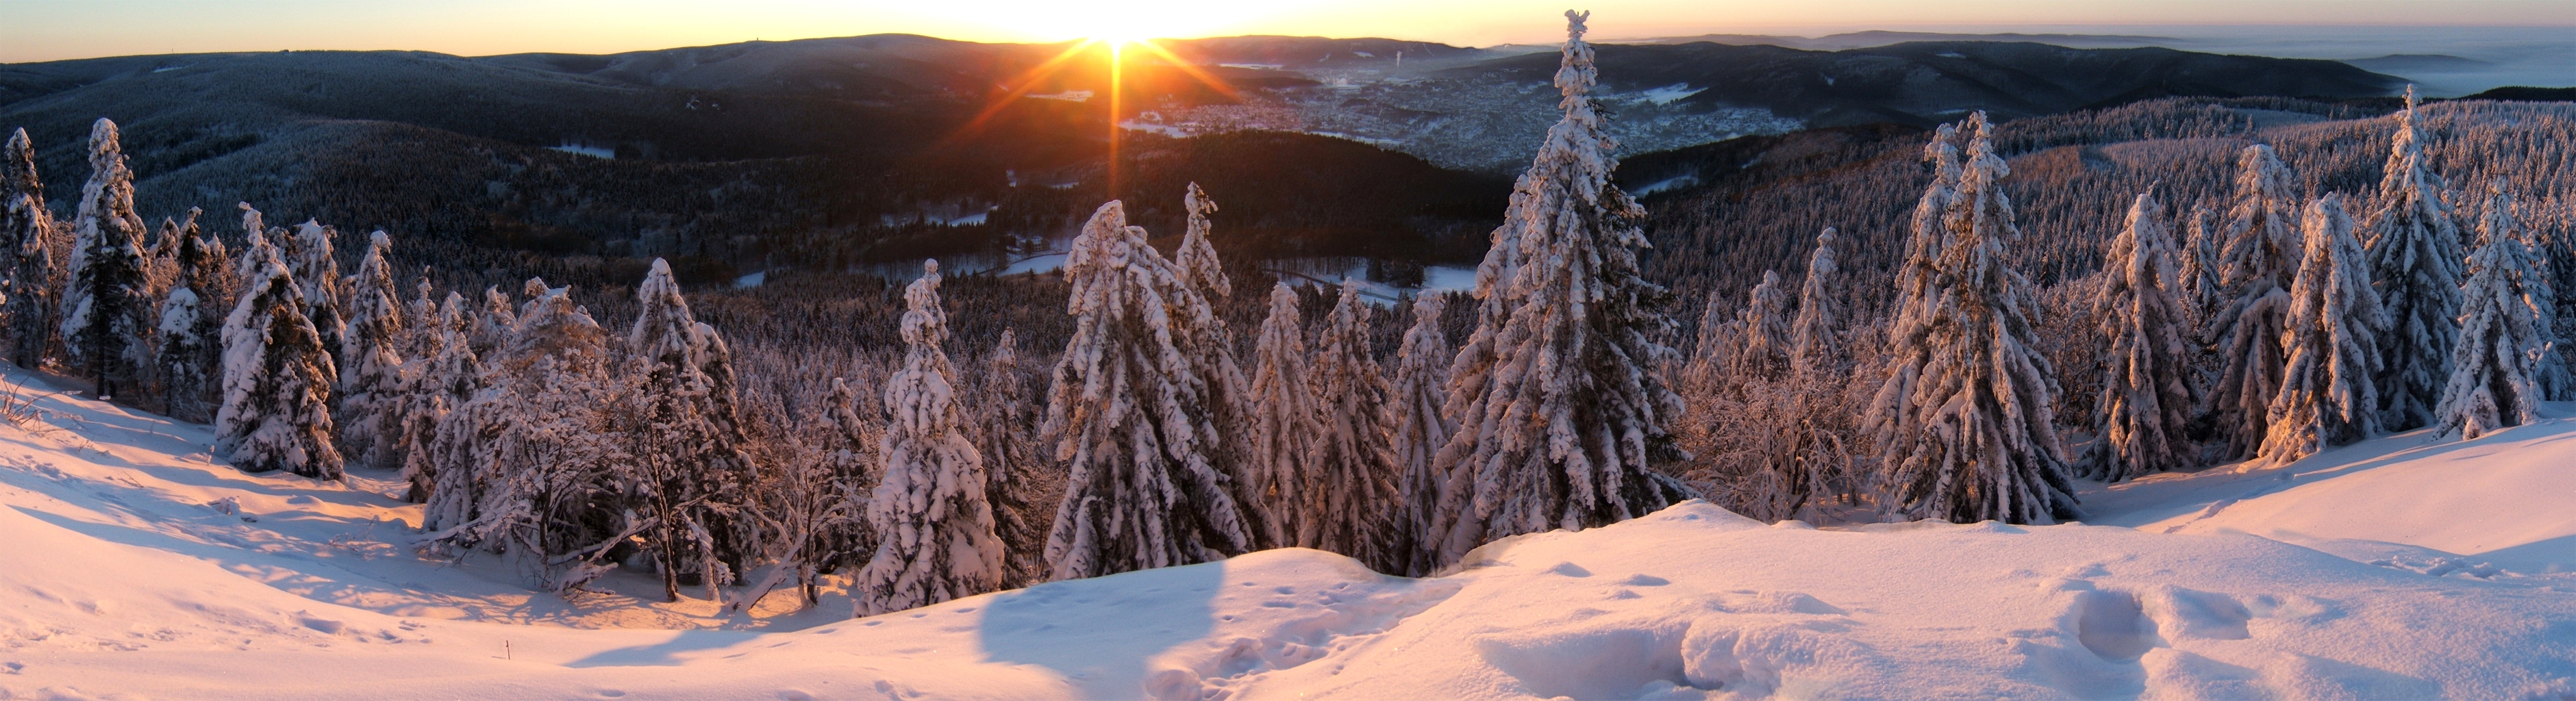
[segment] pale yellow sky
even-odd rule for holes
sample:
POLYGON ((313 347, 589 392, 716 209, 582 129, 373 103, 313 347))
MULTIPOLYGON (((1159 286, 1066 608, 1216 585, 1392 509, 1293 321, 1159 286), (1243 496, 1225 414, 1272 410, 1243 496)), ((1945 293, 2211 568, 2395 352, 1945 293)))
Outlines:
MULTIPOLYGON (((1561 36, 1565 0, 1108 0, 1089 2, 1009 0, 712 0, 0 0, 0 63, 149 53, 305 49, 411 49, 470 55, 541 51, 602 53, 736 42, 903 32, 979 41, 1053 41, 1099 35, 1182 37, 1263 34, 1390 37, 1479 46, 1510 42, 1550 42, 1561 36)), ((1991 0, 1980 2, 1905 0, 1615 0, 1580 3, 1595 11, 1595 37, 1610 38, 1725 33, 1819 34, 1863 29, 2101 31, 2127 26, 2284 24, 2335 25, 2576 26, 2576 0, 1991 0)))

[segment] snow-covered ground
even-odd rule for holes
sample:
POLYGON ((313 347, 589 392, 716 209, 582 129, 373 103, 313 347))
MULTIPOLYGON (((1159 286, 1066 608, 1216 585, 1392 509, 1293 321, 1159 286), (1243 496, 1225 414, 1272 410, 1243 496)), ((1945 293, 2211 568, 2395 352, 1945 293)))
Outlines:
POLYGON ((565 599, 529 592, 504 563, 424 558, 409 545, 419 508, 388 497, 392 475, 362 473, 346 484, 243 474, 206 460, 207 430, 59 394, 37 400, 33 419, 0 424, 0 699, 64 697, 296 698, 393 697, 620 698, 1749 698, 1756 697, 2047 698, 2563 698, 2576 690, 2576 575, 2552 572, 2576 567, 2576 422, 2560 419, 2461 444, 2407 434, 2331 451, 2284 468, 2161 476, 2084 493, 2096 525, 1900 524, 1825 529, 1755 523, 1697 501, 1609 528, 1528 536, 1485 547, 1456 575, 1418 580, 1380 576, 1343 557, 1309 550, 1267 551, 1216 563, 1057 583, 854 621, 836 587, 812 610, 782 591, 747 613, 722 613, 706 602, 658 603, 651 580, 608 577, 601 592, 565 599))

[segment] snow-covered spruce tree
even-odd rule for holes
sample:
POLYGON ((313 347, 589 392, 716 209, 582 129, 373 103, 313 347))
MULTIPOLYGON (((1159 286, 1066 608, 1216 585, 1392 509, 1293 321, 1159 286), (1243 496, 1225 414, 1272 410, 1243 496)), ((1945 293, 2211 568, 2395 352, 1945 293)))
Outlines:
POLYGON ((495 285, 487 287, 482 296, 482 308, 480 313, 474 315, 468 337, 471 351, 482 357, 489 357, 507 341, 518 322, 517 313, 510 297, 495 285))
POLYGON ((2219 251, 2222 227, 2217 213, 2205 207, 2195 205, 2188 214, 2186 236, 2178 253, 2180 260, 2177 299, 2190 319, 2192 335, 2186 340, 2196 346, 2208 346, 2208 326, 2225 302, 2222 277, 2223 265, 2219 251))
POLYGON ((2441 396, 2458 331, 2463 253, 2442 178, 2430 172, 2424 151, 2424 136, 2416 121, 2413 86, 2407 91, 2407 108, 2396 115, 2398 122, 2367 241, 2370 279, 2389 322, 2388 332, 2379 338, 2380 375, 2376 380, 2383 429, 2402 431, 2427 425, 2441 396))
POLYGON ((2081 461, 2084 474, 2110 483, 2149 473, 2194 468, 2197 453, 2186 430, 2191 418, 2191 347, 2185 340, 2191 331, 2189 317, 2175 295, 2177 282, 2172 243, 2163 224, 2155 219, 2161 208, 2150 194, 2141 194, 2133 201, 2124 230, 2108 244, 2100 293, 2095 302, 2096 317, 2110 345, 2103 361, 2104 387, 2095 423, 2098 438, 2081 461))
POLYGON ((182 232, 174 257, 175 276, 168 293, 164 295, 159 317, 161 343, 155 360, 164 383, 165 403, 172 417, 185 421, 211 421, 218 404, 223 369, 222 325, 236 293, 237 283, 227 251, 219 238, 205 236, 193 226, 199 210, 190 210, 190 226, 182 232))
POLYGON ((1252 549, 1253 536, 1229 479, 1211 459, 1215 427, 1203 402, 1206 381, 1176 345, 1166 298, 1181 288, 1175 268, 1148 247, 1144 229, 1127 225, 1122 203, 1113 200, 1098 209, 1074 241, 1063 269, 1071 287, 1068 305, 1074 329, 1053 371, 1041 439, 1070 470, 1067 491, 1047 539, 1046 554, 1054 579, 1074 579, 1142 569, 1212 561, 1252 549))
POLYGON ((1245 440, 1240 455, 1253 482, 1251 492, 1266 500, 1262 508, 1251 510, 1262 541, 1280 546, 1316 547, 1305 543, 1312 521, 1326 517, 1314 491, 1322 488, 1319 461, 1323 438, 1322 416, 1308 364, 1311 353, 1305 341, 1297 294, 1283 280, 1272 288, 1268 315, 1262 325, 1253 350, 1255 369, 1248 388, 1245 440))
POLYGON ((2308 206, 2302 226, 2305 239, 2301 264, 2291 290, 2284 339, 2286 355, 2283 384, 2269 407, 2268 432, 2256 459, 2272 465, 2286 464, 2326 448, 2360 441, 2378 431, 2379 406, 2373 381, 2380 364, 2378 336, 2386 332, 2388 321, 2370 287, 2368 262, 2338 195, 2328 194, 2308 206))
POLYGON ((2444 392, 2435 412, 2441 434, 2475 438, 2498 429, 2528 423, 2538 417, 2537 403, 2548 399, 2545 380, 2549 365, 2557 363, 2550 323, 2555 316, 2555 297, 2523 235, 2514 222, 2510 197, 2500 179, 2494 186, 2479 229, 2485 242, 2468 264, 2471 270, 2464 292, 2463 324, 2444 392))
POLYGON ((0 152, 0 243, 11 256, 5 306, 10 361, 30 369, 39 367, 50 352, 58 329, 58 295, 66 282, 54 254, 60 231, 45 203, 42 182, 35 167, 33 147, 24 129, 16 129, 0 152))
POLYGON ((338 236, 336 229, 309 219, 304 223, 296 225, 292 233, 278 244, 287 264, 303 288, 307 313, 324 337, 327 347, 337 361, 345 363, 348 359, 338 355, 346 348, 346 282, 341 274, 334 247, 338 236))
POLYGON ((2217 349, 2219 370, 2209 396, 2209 420, 2217 431, 2212 438, 2225 446, 2219 461, 2253 458, 2268 435, 2269 407, 2282 386, 2286 355, 2283 341, 2290 304, 2289 291, 2301 265, 2298 198, 2292 174, 2269 147, 2258 143, 2241 151, 2233 199, 2228 212, 2220 270, 2226 303, 2204 327, 2217 349))
POLYGON ((1775 379, 1789 366, 1792 355, 1787 294, 1776 271, 1766 270, 1761 281, 1748 294, 1747 304, 1739 313, 1736 328, 1740 336, 1731 358, 1731 371, 1736 374, 1775 379))
POLYGON ((940 280, 936 261, 927 261, 922 276, 906 288, 901 333, 907 347, 904 367, 889 379, 884 398, 890 420, 884 438, 882 477, 867 508, 867 519, 880 538, 876 552, 859 576, 861 615, 875 615, 939 603, 999 589, 1004 575, 1005 545, 998 539, 986 491, 984 468, 977 449, 964 435, 945 351, 946 319, 937 291, 940 280))
POLYGON ((402 466, 399 436, 406 393, 402 378, 404 340, 409 332, 385 256, 391 241, 384 231, 371 233, 369 246, 356 274, 348 282, 348 324, 340 339, 338 401, 335 416, 343 453, 360 464, 382 469, 393 469, 402 466))
POLYGON ((1401 572, 1409 566, 1410 530, 1399 525, 1388 506, 1399 502, 1386 408, 1388 387, 1379 366, 1371 354, 1369 336, 1371 308, 1363 299, 1357 280, 1346 278, 1332 311, 1328 314, 1309 370, 1322 430, 1308 494, 1314 510, 1299 535, 1299 545, 1348 555, 1381 572, 1401 572))
POLYGON ((1273 519, 1263 514, 1271 500, 1259 492, 1261 481, 1254 472, 1263 459, 1239 442, 1252 431, 1247 400, 1250 380, 1243 374, 1235 357, 1236 339, 1216 307, 1231 296, 1231 283, 1209 239, 1213 227, 1208 215, 1217 211, 1217 204, 1193 182, 1185 193, 1186 231, 1172 261, 1178 284, 1164 295, 1173 342, 1200 381, 1200 397, 1190 400, 1207 411, 1208 421, 1218 431, 1198 439, 1214 464, 1227 472, 1237 505, 1254 526, 1254 549, 1287 546, 1282 534, 1266 527, 1273 519))
POLYGON ((719 587, 741 572, 749 552, 740 530, 748 517, 738 511, 747 501, 753 468, 736 403, 728 349, 712 327, 695 320, 666 262, 657 258, 636 293, 640 310, 625 346, 635 359, 641 383, 632 412, 631 448, 645 479, 642 507, 657 524, 650 537, 662 566, 666 598, 677 601, 680 571, 698 572, 711 600, 722 601, 719 587))
POLYGON ((403 419, 399 427, 403 474, 408 485, 405 500, 425 503, 438 483, 440 466, 462 462, 456 454, 438 454, 441 449, 452 451, 461 446, 438 446, 440 425, 454 412, 469 403, 484 386, 480 364, 465 337, 465 303, 461 295, 451 292, 426 323, 419 325, 417 331, 431 340, 416 349, 425 353, 406 374, 403 419))
POLYGON ((523 563, 550 589, 563 592, 608 571, 611 559, 629 559, 639 550, 650 561, 658 541, 634 542, 660 524, 649 509, 636 509, 645 480, 631 451, 632 433, 618 422, 634 403, 631 379, 608 371, 608 332, 570 299, 570 288, 541 289, 503 335, 474 381, 487 384, 440 422, 434 440, 413 455, 429 455, 433 486, 423 509, 424 539, 450 549, 474 548, 534 559, 523 563))
POLYGON ((133 379, 137 366, 151 360, 149 343, 155 300, 147 297, 142 240, 146 226, 134 210, 132 174, 121 151, 117 126, 103 117, 93 124, 89 145, 90 172, 74 224, 74 238, 61 333, 70 355, 97 384, 97 397, 113 397, 119 385, 133 379))
POLYGON ((1006 328, 985 362, 982 374, 981 423, 978 439, 986 470, 987 500, 994 512, 996 533, 1007 547, 1003 588, 1018 588, 1045 581, 1044 547, 1046 525, 1035 498, 1054 481, 1039 462, 1034 434, 1036 408, 1030 395, 1028 373, 1020 361, 1015 333, 1006 328))
POLYGON ((1412 304, 1413 322, 1403 337, 1386 402, 1388 439, 1395 484, 1395 499, 1390 516, 1404 533, 1391 539, 1401 548, 1402 567, 1384 571, 1405 576, 1426 576, 1439 566, 1437 548, 1429 547, 1444 471, 1435 461, 1436 453, 1447 443, 1456 426, 1442 414, 1451 363, 1456 355, 1439 323, 1446 306, 1441 294, 1424 292, 1412 304))
POLYGON ((1833 247, 1838 231, 1828 226, 1818 235, 1800 291, 1798 311, 1790 326, 1789 347, 1793 370, 1803 375, 1816 373, 1838 366, 1841 361, 1840 344, 1841 316, 1838 299, 1833 292, 1834 276, 1839 272, 1833 247))
POLYGON ((1582 39, 1587 13, 1568 12, 1569 35, 1554 83, 1561 90, 1563 117, 1548 132, 1530 168, 1521 176, 1491 248, 1478 273, 1479 325, 1453 365, 1451 397, 1445 410, 1460 427, 1436 457, 1447 473, 1435 523, 1442 563, 1454 563, 1474 547, 1515 534, 1594 527, 1644 515, 1690 496, 1679 482, 1650 470, 1648 463, 1678 454, 1665 423, 1683 413, 1680 399, 1657 373, 1676 353, 1656 339, 1674 326, 1660 309, 1669 294, 1640 276, 1636 253, 1649 244, 1638 225, 1644 210, 1609 181, 1616 162, 1605 152, 1614 147, 1589 93, 1597 79, 1591 46, 1582 39))
POLYGON ((1890 505, 1908 517, 1966 522, 1985 520, 2030 523, 2071 518, 2077 514, 2061 440, 2052 421, 2057 391, 2052 365, 2035 349, 2030 282, 2003 262, 2003 244, 2019 235, 2012 208, 1998 181, 2010 171, 1990 146, 1990 126, 1982 112, 1973 114, 1960 130, 1971 137, 1954 192, 1939 195, 1945 206, 1934 229, 1918 232, 1935 258, 1905 264, 1922 277, 1922 296, 1910 306, 1897 308, 1890 335, 1891 372, 1870 408, 1868 422, 1878 439, 1878 454, 1890 488, 1890 505))
POLYGON ((1712 292, 1703 306, 1698 320, 1696 337, 1687 361, 1681 369, 1685 386, 1692 391, 1705 391, 1732 373, 1737 355, 1742 350, 1744 331, 1737 315, 1728 313, 1729 306, 1718 293, 1712 292))
POLYGON ((328 407, 332 380, 337 373, 318 333, 302 313, 301 288, 271 248, 257 247, 252 252, 263 257, 222 327, 224 401, 217 413, 215 452, 246 473, 285 469, 315 479, 339 479, 342 473, 342 458, 332 442, 333 425, 328 407))

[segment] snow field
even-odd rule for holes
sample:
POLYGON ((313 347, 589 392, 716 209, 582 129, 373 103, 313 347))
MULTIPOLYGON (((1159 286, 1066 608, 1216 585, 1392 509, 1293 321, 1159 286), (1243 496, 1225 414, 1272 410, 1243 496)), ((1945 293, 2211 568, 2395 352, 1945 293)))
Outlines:
POLYGON ((38 401, 37 423, 0 429, 0 698, 198 697, 202 698, 475 697, 548 698, 1284 698, 2534 698, 2576 693, 2576 577, 2501 565, 2433 570, 2363 551, 2359 562, 2257 535, 2336 546, 2371 542, 2424 557, 2572 550, 2563 466, 2576 425, 2558 418, 2461 443, 2404 434, 2328 451, 2286 467, 2157 476, 2084 494, 2096 519, 2146 527, 1911 523, 1818 530, 1793 521, 1769 527, 1697 501, 1600 529, 1521 536, 1477 549, 1456 574, 1417 580, 1378 575, 1341 556, 1301 548, 1264 551, 1220 562, 1053 583, 852 621, 844 594, 801 612, 790 595, 740 617, 650 602, 650 577, 616 574, 573 601, 533 593, 501 563, 427 561, 408 547, 419 509, 369 491, 399 488, 389 477, 359 471, 349 485, 241 473, 204 459, 207 430, 60 395, 38 401))

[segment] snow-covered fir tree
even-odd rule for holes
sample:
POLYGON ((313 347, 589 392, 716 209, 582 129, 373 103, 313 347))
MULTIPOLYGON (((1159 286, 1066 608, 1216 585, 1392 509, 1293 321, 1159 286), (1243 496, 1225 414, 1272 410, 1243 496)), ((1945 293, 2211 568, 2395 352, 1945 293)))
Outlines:
POLYGON ((1790 364, 1793 349, 1787 295, 1777 271, 1765 270, 1761 281, 1748 294, 1747 304, 1739 313, 1736 329, 1739 337, 1731 356, 1732 370, 1736 373, 1768 378, 1779 376, 1790 364))
POLYGON ((272 248, 255 245, 250 254, 259 256, 240 298, 227 317, 222 331, 224 400, 217 413, 215 453, 246 473, 284 470, 315 479, 340 479, 344 463, 332 440, 334 429, 328 401, 336 370, 317 330, 303 314, 302 290, 272 248))
POLYGON ((1387 506, 1399 500, 1387 412, 1387 383, 1370 350, 1371 307, 1363 298, 1357 279, 1346 278, 1332 310, 1327 314, 1309 371, 1322 431, 1308 493, 1313 510, 1299 535, 1298 545, 1348 555, 1381 572, 1400 571, 1409 566, 1410 530, 1396 522, 1387 506))
POLYGON ((2328 447, 2353 443, 2378 432, 2379 406, 2373 379, 2380 369, 2379 336, 2387 332, 2388 320, 2370 286, 2369 264, 2338 195, 2330 193, 2310 204, 2303 219, 2304 247, 2285 322, 2283 381, 2269 408, 2268 433, 2256 458, 2267 464, 2286 464, 2328 447))
POLYGON ((472 351, 478 355, 487 357, 505 343, 518 322, 517 313, 508 294, 503 292, 496 286, 488 286, 481 297, 481 311, 473 316, 472 327, 467 337, 472 351))
POLYGON ((1798 309, 1789 329, 1789 349, 1793 369, 1802 374, 1809 374, 1834 367, 1840 363, 1840 344, 1841 314, 1838 300, 1833 290, 1835 275, 1839 272, 1833 247, 1838 232, 1833 228, 1827 227, 1817 237, 1800 291, 1798 309))
POLYGON ((1280 547, 1289 543, 1273 539, 1281 534, 1263 526, 1273 519, 1262 514, 1271 502, 1260 491, 1259 467, 1264 459, 1240 443, 1252 430, 1248 400, 1249 382, 1235 359, 1235 337, 1216 307, 1231 297, 1231 283, 1209 239, 1213 228, 1209 215, 1219 210, 1215 201, 1193 182, 1185 193, 1186 230, 1172 261, 1178 284, 1164 295, 1173 342, 1200 381, 1199 396, 1189 401, 1205 409, 1216 433, 1199 439, 1218 468, 1227 471, 1237 504, 1254 526, 1254 548, 1280 547))
POLYGON ((2550 322, 2556 315, 2554 294, 2512 213, 2512 201, 2501 180, 2494 185, 2478 230, 2485 242, 2469 262, 2470 272, 2463 294, 2463 323, 2443 395, 2434 412, 2441 434, 2475 438, 2498 429, 2525 424, 2539 417, 2537 403, 2549 399, 2546 379, 2551 365, 2559 364, 2550 322))
POLYGON ((415 349, 425 354, 405 374, 405 405, 399 430, 404 479, 408 484, 405 500, 426 503, 439 478, 439 466, 461 462, 455 454, 437 454, 440 426, 452 413, 472 400, 484 386, 480 363, 466 339, 467 310, 463 296, 451 291, 426 323, 418 325, 417 332, 430 339, 415 349))
POLYGON ((1143 228, 1127 226, 1122 202, 1112 201, 1100 206, 1073 242, 1065 264, 1073 331, 1053 371, 1041 439, 1070 470, 1067 490, 1048 537, 1046 552, 1054 580, 1080 578, 1142 569, 1212 561, 1252 549, 1254 538, 1229 478, 1212 459, 1215 428, 1204 400, 1207 381, 1177 346, 1167 298, 1183 288, 1175 268, 1148 246, 1143 228))
POLYGON ((1020 359, 1015 332, 1006 328, 982 368, 981 429, 978 433, 980 451, 984 459, 987 499, 995 516, 995 532, 1006 546, 1004 588, 1018 588, 1045 581, 1044 545, 1047 524, 1034 499, 1041 492, 1041 481, 1051 477, 1039 462, 1034 434, 1037 408, 1030 395, 1028 373, 1020 359))
POLYGON ((1477 328, 1453 365, 1451 397, 1444 411, 1460 426, 1435 459, 1447 472, 1435 520, 1441 561, 1452 564, 1474 547, 1511 535, 1598 526, 1650 513, 1689 496, 1688 488, 1648 467, 1677 453, 1665 424, 1682 413, 1681 401, 1658 373, 1676 354, 1658 340, 1674 325, 1659 309, 1668 293, 1639 276, 1637 252, 1649 244, 1638 225, 1645 211, 1609 181, 1616 162, 1606 152, 1615 147, 1589 94, 1597 79, 1592 47, 1582 39, 1588 14, 1568 11, 1569 33, 1554 84, 1560 89, 1563 118, 1550 128, 1529 170, 1522 175, 1479 273, 1476 294, 1485 302, 1477 328))
POLYGON ((385 255, 392 242, 383 231, 371 233, 368 249, 356 274, 348 280, 348 324, 340 339, 338 401, 335 417, 344 453, 358 463, 385 470, 402 466, 399 437, 406 394, 402 370, 404 364, 403 347, 409 331, 385 255))
POLYGON ((2099 296, 2095 300, 2096 319, 2109 342, 2103 365, 2104 388, 2095 423, 2097 438, 2081 463, 2084 474, 2112 483, 2148 473, 2186 469, 2196 466, 2196 450, 2186 430, 2191 419, 2191 347, 2185 340, 2191 331, 2189 315, 2176 297, 2178 280, 2171 238, 2157 216, 2161 208, 2150 194, 2140 194, 2133 202, 2123 231, 2108 245, 2099 296))
POLYGON ((165 403, 174 418, 189 421, 211 421, 221 398, 218 393, 222 378, 222 324, 238 289, 233 265, 221 240, 195 230, 194 222, 199 211, 190 210, 191 226, 183 231, 174 254, 175 277, 162 302, 156 364, 164 385, 165 403))
POLYGON ((2425 153, 2425 136, 2416 122, 2414 90, 2408 87, 2407 108, 2395 115, 2398 122, 2378 195, 2379 209, 2373 214, 2367 242, 2370 279, 2389 322, 2388 332, 2379 338, 2380 375, 2376 380, 2383 428, 2402 431, 2427 425, 2442 393, 2459 328, 2460 290, 2464 254, 2442 178, 2430 172, 2425 153))
POLYGON ((134 209, 133 177, 120 146, 117 126, 103 117, 93 124, 88 150, 91 169, 74 224, 74 239, 61 333, 70 356, 97 385, 97 397, 112 397, 122 384, 134 379, 137 366, 151 361, 149 337, 154 328, 151 318, 156 300, 147 296, 143 242, 145 225, 134 209))
POLYGON ((1413 320, 1400 345, 1386 402, 1388 440, 1396 491, 1391 517, 1405 533, 1392 539, 1401 550, 1394 554, 1403 558, 1403 566, 1383 571, 1408 576, 1426 576, 1439 566, 1437 548, 1428 546, 1436 525, 1433 521, 1445 471, 1435 460, 1437 452, 1447 443, 1456 426, 1443 414, 1450 364, 1456 355, 1439 323, 1446 307, 1443 295, 1426 292, 1413 300, 1413 320))
POLYGON ((1682 371, 1685 382, 1702 383, 1733 373, 1736 356, 1743 343, 1743 325, 1720 294, 1712 291, 1703 305, 1698 320, 1695 341, 1682 371))
POLYGON ((2197 346, 2206 346, 2208 321, 2215 317, 2224 302, 2223 266, 2220 251, 2222 224, 2217 213, 2205 207, 2195 205, 2187 216, 2185 238, 2179 251, 2177 300, 2190 320, 2192 333, 2188 341, 2197 346))
POLYGON ((9 360, 23 367, 36 368, 49 353, 58 328, 58 295, 66 281, 54 253, 60 233, 46 204, 41 181, 34 162, 34 150, 25 129, 15 129, 0 153, 0 244, 11 257, 5 303, 1 303, 9 335, 9 360))
MULTIPOLYGON (((625 344, 636 360, 641 381, 632 415, 632 450, 647 481, 644 504, 657 524, 652 536, 662 568, 666 598, 677 601, 680 571, 698 573, 710 599, 721 602, 719 587, 740 572, 749 553, 738 529, 749 519, 735 508, 746 502, 753 467, 737 406, 729 350, 713 328, 696 321, 667 263, 657 258, 636 291, 640 312, 625 344)), ((522 312, 523 326, 534 315, 522 312)))
POLYGON ((2003 261, 2003 245, 2019 235, 2010 201, 1998 184, 2010 170, 1991 148, 1989 123, 1982 112, 1973 114, 1959 130, 1970 137, 1953 192, 1927 192, 1925 202, 1938 201, 1944 208, 1916 237, 1924 243, 1913 250, 1933 257, 1904 264, 1922 288, 1908 306, 1899 306, 1889 332, 1891 371, 1868 412, 1894 508, 1909 517, 1968 522, 1991 519, 2017 523, 2043 523, 2077 515, 2062 444, 2053 421, 2057 390, 2052 366, 2035 348, 2030 282, 2003 261))
POLYGON ((2213 438, 2225 446, 2220 461, 2252 458, 2268 436, 2269 407, 2282 386, 2286 355, 2283 343, 2291 301, 2289 291, 2301 265, 2300 205, 2292 174, 2268 145, 2255 144, 2240 152, 2233 199, 2228 212, 2220 268, 2225 303, 2204 326, 2217 350, 2219 370, 2209 394, 2210 420, 2217 431, 2213 438))
POLYGON ((999 589, 1005 574, 1005 547, 996 535, 993 514, 987 499, 984 468, 977 448, 964 435, 945 351, 946 319, 937 291, 940 280, 937 261, 927 261, 923 276, 908 286, 901 332, 907 349, 903 368, 889 379, 884 399, 890 419, 884 438, 882 477, 867 508, 868 521, 880 536, 877 551, 859 576, 861 615, 875 615, 924 606, 999 589))
POLYGON ((1286 546, 1315 547, 1304 542, 1313 521, 1324 518, 1318 498, 1323 433, 1322 416, 1308 364, 1311 353, 1305 340, 1297 294, 1283 281, 1272 287, 1268 315, 1260 328, 1253 351, 1255 367, 1248 389, 1245 442, 1239 452, 1253 481, 1252 491, 1266 501, 1262 508, 1251 510, 1263 542, 1286 546))
POLYGON ((336 229, 309 219, 277 243, 287 265, 303 288, 307 313, 324 337, 327 347, 338 363, 348 361, 338 355, 346 346, 346 280, 342 277, 335 249, 338 234, 336 229))

